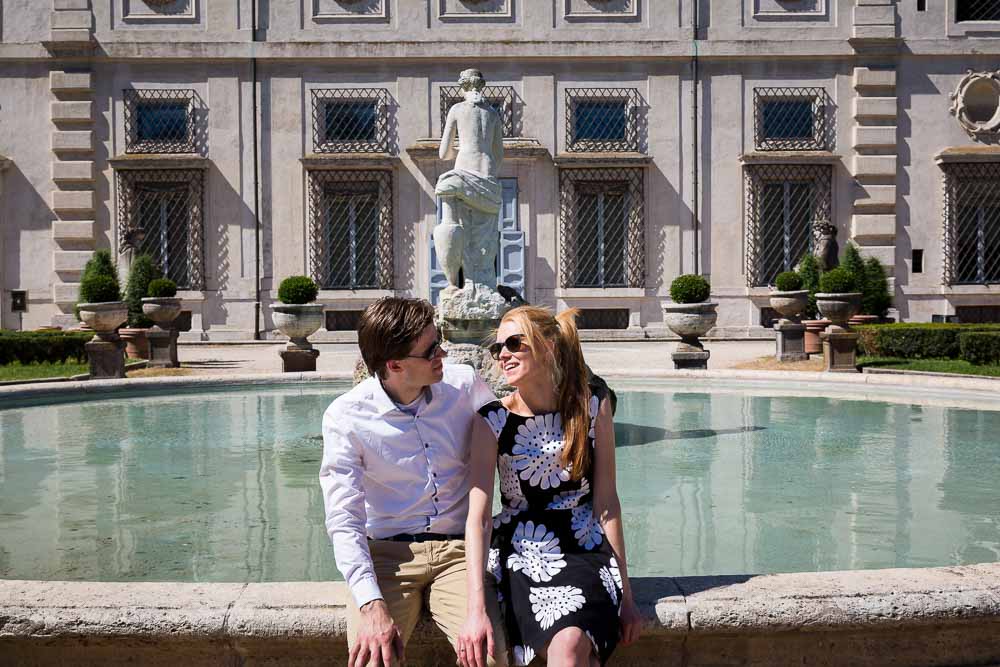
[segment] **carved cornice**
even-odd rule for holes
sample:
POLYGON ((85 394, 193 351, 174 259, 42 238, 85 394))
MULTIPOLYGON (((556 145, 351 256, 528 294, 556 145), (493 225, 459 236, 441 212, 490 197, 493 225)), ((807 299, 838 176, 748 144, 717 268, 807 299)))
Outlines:
POLYGON ((842 160, 840 155, 827 151, 762 151, 746 153, 738 157, 743 164, 834 164, 842 160))
MULTIPOLYGON (((527 161, 543 159, 549 156, 549 151, 538 140, 530 138, 505 138, 504 143, 504 161, 527 161)), ((415 161, 439 161, 440 138, 426 138, 418 139, 416 143, 406 149, 407 154, 415 161)))
POLYGON ((395 169, 399 162, 399 157, 385 153, 337 153, 321 154, 311 153, 301 157, 300 161, 307 170, 358 170, 373 169, 390 170, 395 169))
POLYGON ((210 165, 209 159, 202 156, 187 154, 122 154, 108 160, 109 164, 116 170, 179 169, 208 169, 210 165))
POLYGON ((653 158, 643 153, 633 152, 582 152, 560 153, 552 159, 556 166, 567 168, 574 167, 645 167, 653 163, 653 158))
POLYGON ((983 163, 988 162, 1000 162, 1000 146, 991 146, 975 145, 971 146, 948 147, 936 154, 934 159, 937 164, 960 162, 964 163, 975 162, 983 163))

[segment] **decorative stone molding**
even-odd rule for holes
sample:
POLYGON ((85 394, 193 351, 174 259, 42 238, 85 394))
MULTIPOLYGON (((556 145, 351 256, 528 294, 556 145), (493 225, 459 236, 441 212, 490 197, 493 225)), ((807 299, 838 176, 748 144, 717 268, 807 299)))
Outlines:
POLYGON ((640 15, 640 0, 565 0, 564 7, 564 18, 568 20, 589 20, 593 21, 631 19, 637 19, 640 15))
POLYGON ((199 16, 198 0, 122 0, 122 20, 126 22, 145 22, 168 23, 181 21, 186 22, 197 21, 199 16))
POLYGON ((445 20, 462 20, 466 21, 492 19, 512 19, 514 15, 514 0, 438 0, 438 18, 445 20))
POLYGON ((210 165, 207 157, 185 154, 168 155, 164 154, 122 154, 109 159, 108 164, 117 170, 140 169, 208 169, 210 165))
MULTIPOLYGON (((543 159, 549 156, 549 150, 536 139, 528 138, 513 138, 504 140, 504 161, 527 161, 543 159)), ((414 161, 439 161, 439 152, 440 138, 424 138, 418 139, 415 144, 406 148, 407 153, 414 161)))
POLYGON ((335 169, 356 170, 360 169, 364 170, 375 169, 391 170, 396 168, 399 162, 399 158, 387 153, 353 153, 323 154, 310 153, 299 159, 307 170, 330 170, 335 169))
POLYGON ((742 154, 739 159, 743 164, 780 164, 784 163, 795 164, 834 164, 840 162, 842 156, 828 151, 761 151, 742 154))
POLYGON ((380 21, 387 21, 389 17, 388 0, 308 0, 311 6, 311 18, 316 23, 331 22, 380 21))
POLYGON ((1000 139, 1000 70, 993 72, 974 72, 971 68, 959 83, 954 92, 948 95, 952 102, 950 109, 951 114, 955 116, 960 125, 974 140, 988 143, 992 143, 1000 139))

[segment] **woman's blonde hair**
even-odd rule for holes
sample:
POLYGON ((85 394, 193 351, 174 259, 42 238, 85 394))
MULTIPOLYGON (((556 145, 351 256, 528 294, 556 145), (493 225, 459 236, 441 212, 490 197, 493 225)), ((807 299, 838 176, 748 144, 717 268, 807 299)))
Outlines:
POLYGON ((557 403, 563 426, 565 444, 562 453, 562 465, 569 468, 572 479, 579 480, 589 466, 590 452, 587 441, 590 421, 589 408, 590 401, 589 372, 584 360, 575 320, 579 309, 569 309, 554 316, 547 308, 527 305, 512 309, 503 316, 501 322, 512 321, 519 325, 535 357, 546 365, 557 394, 557 403))

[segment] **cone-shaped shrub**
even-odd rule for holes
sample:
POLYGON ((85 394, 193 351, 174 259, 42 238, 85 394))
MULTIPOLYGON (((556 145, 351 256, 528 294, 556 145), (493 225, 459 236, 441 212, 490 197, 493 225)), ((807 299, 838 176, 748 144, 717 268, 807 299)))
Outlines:
POLYGON ((96 251, 86 264, 82 274, 78 302, 74 312, 79 319, 79 303, 94 303, 108 301, 117 301, 121 299, 120 288, 117 271, 109 250, 101 249, 96 251), (109 280, 96 280, 99 278, 106 278, 109 280))
POLYGON ((888 282, 884 268, 880 261, 875 257, 869 257, 865 262, 865 287, 867 292, 863 293, 861 312, 864 314, 875 315, 883 319, 892 303, 892 297, 889 291, 888 282))
POLYGON ((141 299, 146 296, 150 283, 154 280, 162 276, 162 272, 149 254, 139 254, 133 261, 129 273, 125 298, 129 313, 128 326, 138 328, 148 328, 154 325, 152 321, 143 314, 141 299))
POLYGON ((806 289, 809 293, 808 304, 804 312, 805 319, 816 319, 818 312, 815 295, 819 288, 819 282, 821 273, 819 263, 816 257, 810 252, 806 252, 798 266, 798 272, 802 280, 802 289, 806 289))

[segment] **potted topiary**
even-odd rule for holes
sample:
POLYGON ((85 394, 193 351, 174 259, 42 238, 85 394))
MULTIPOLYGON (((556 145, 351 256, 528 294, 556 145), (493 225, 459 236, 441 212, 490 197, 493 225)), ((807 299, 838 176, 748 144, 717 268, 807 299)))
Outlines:
POLYGON ((887 313, 892 304, 892 297, 890 293, 885 269, 879 259, 875 257, 870 257, 865 260, 865 270, 867 291, 862 298, 862 312, 877 318, 876 322, 887 318, 887 313))
POLYGON ((158 278, 148 282, 147 296, 141 299, 143 313, 155 324, 147 332, 150 348, 149 367, 178 367, 177 344, 178 332, 171 326, 181 311, 181 299, 176 297, 177 287, 175 282, 166 278, 158 278))
POLYGON ((312 279, 306 276, 291 276, 284 279, 279 286, 278 297, 281 303, 271 306, 273 319, 276 327, 290 339, 285 350, 281 353, 284 371, 315 370, 315 357, 319 355, 307 338, 324 324, 323 305, 312 303, 318 295, 318 287, 312 279))
POLYGON ((774 288, 769 295, 769 305, 784 318, 793 320, 804 311, 808 304, 809 291, 803 288, 802 277, 795 271, 786 271, 776 276, 774 288))
POLYGON ((117 340, 115 330, 127 320, 128 312, 126 304, 121 298, 121 292, 116 270, 109 251, 103 249, 95 252, 85 266, 80 286, 78 302, 76 308, 81 321, 96 332, 98 337, 117 340))
POLYGON ((854 277, 856 290, 862 294, 859 309, 849 320, 850 325, 873 323, 879 318, 873 314, 867 312, 865 308, 870 290, 865 262, 857 246, 852 242, 848 242, 845 247, 844 256, 839 266, 850 272, 854 277))
POLYGON ((128 319, 127 326, 120 329, 119 334, 126 343, 126 355, 133 358, 150 359, 149 343, 145 331, 154 324, 144 313, 142 300, 146 295, 151 281, 161 277, 162 273, 149 254, 140 254, 133 259, 129 272, 125 293, 125 299, 128 309, 128 319))
POLYGON ((862 294, 857 290, 855 275, 843 267, 838 267, 822 274, 820 278, 820 290, 816 295, 817 305, 822 315, 836 326, 845 328, 850 318, 859 310, 862 294))
POLYGON ((803 256, 798 265, 797 270, 802 279, 802 288, 808 291, 808 302, 803 312, 803 318, 801 322, 806 328, 804 335, 804 350, 806 354, 819 354, 822 350, 819 334, 832 323, 824 318, 817 319, 818 313, 815 296, 819 288, 819 282, 821 271, 819 260, 813 253, 807 251, 803 256))
POLYGON ((717 302, 709 302, 710 284, 703 276, 691 274, 677 276, 671 284, 670 292, 672 303, 662 304, 665 323, 672 332, 681 337, 682 341, 674 355, 675 368, 706 368, 709 353, 705 351, 699 338, 710 330, 717 321, 717 302))
POLYGON ((117 335, 117 328, 128 319, 128 311, 125 302, 121 300, 121 292, 115 268, 108 250, 99 250, 86 264, 80 287, 80 301, 76 307, 78 315, 87 327, 95 332, 94 338, 85 345, 89 363, 91 379, 125 378, 124 344, 117 335))

